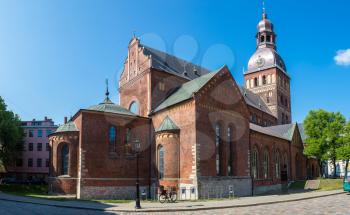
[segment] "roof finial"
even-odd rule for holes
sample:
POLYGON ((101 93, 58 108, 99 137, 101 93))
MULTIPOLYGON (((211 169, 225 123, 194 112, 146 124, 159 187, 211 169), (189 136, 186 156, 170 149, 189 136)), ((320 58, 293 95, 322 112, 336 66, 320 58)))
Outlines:
POLYGON ((109 93, 108 84, 108 80, 107 77, 105 81, 106 85, 106 91, 105 96, 106 94, 106 99, 109 99, 109 93))
POLYGON ((263 15, 263 19, 266 19, 267 17, 265 5, 265 0, 263 0, 262 3, 263 15))
POLYGON ((133 38, 136 38, 136 31, 134 29, 132 32, 133 36, 133 38))

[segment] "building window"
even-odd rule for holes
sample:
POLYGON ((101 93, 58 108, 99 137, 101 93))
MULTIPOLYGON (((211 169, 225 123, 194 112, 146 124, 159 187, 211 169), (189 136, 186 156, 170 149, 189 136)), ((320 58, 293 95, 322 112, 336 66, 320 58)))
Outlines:
POLYGON ((49 167, 49 159, 46 159, 46 167, 49 167))
POLYGON ((165 91, 165 86, 164 82, 159 82, 158 87, 160 91, 165 91))
POLYGON ((42 137, 42 130, 38 130, 38 137, 42 137))
POLYGON ((282 114, 282 122, 284 125, 285 121, 285 116, 283 112, 282 114))
POLYGON ((16 159, 15 165, 17 166, 15 167, 22 167, 23 163, 23 160, 19 158, 20 159, 16 159))
POLYGON ((135 101, 134 101, 130 104, 129 109, 132 113, 139 114, 139 106, 137 102, 135 101))
POLYGON ((33 151, 33 143, 29 143, 28 146, 28 151, 33 151))
POLYGON ((271 36, 269 34, 266 38, 267 43, 268 42, 271 42, 271 36))
POLYGON ((109 129, 109 152, 116 152, 116 128, 113 126, 112 125, 109 129))
POLYGON ((259 162, 258 156, 258 152, 256 148, 254 148, 252 155, 252 175, 254 179, 257 179, 258 177, 258 168, 259 164, 258 160, 259 162))
POLYGON ((258 78, 254 78, 254 87, 257 87, 258 85, 258 78))
POLYGON ((267 81, 266 76, 264 74, 262 77, 262 81, 263 85, 266 85, 267 81))
POLYGON ((257 116, 254 112, 252 115, 252 122, 256 124, 257 122, 257 116))
POLYGON ((52 130, 46 130, 46 134, 47 138, 51 133, 52 135, 52 130))
POLYGON ((68 171, 69 157, 69 149, 68 144, 64 144, 61 150, 61 175, 68 175, 68 171))
POLYGON ((42 160, 43 159, 39 158, 37 160, 37 167, 41 167, 42 165, 42 160))
POLYGON ((160 145, 158 149, 158 163, 159 177, 160 179, 164 178, 164 150, 163 146, 160 145))
POLYGON ((264 157, 263 155, 264 160, 263 164, 264 178, 265 179, 267 179, 269 176, 269 155, 268 150, 265 150, 264 153, 264 157))
POLYGON ((126 143, 130 143, 131 139, 131 129, 130 128, 126 128, 126 143))
POLYGON ((275 156, 275 174, 276 178, 280 178, 281 169, 280 166, 281 168, 280 164, 281 166, 280 161, 280 154, 278 150, 277 149, 275 156))
POLYGON ((50 148, 49 143, 46 143, 46 151, 50 151, 50 148))
POLYGON ((261 40, 260 41, 261 43, 265 42, 265 37, 263 36, 261 36, 261 40))
POLYGON ((221 133, 221 129, 219 124, 216 124, 215 127, 215 151, 216 157, 215 155, 216 163, 216 173, 218 176, 221 175, 221 167, 220 169, 221 163, 221 155, 220 157, 221 151, 221 139, 220 135, 221 133))
POLYGON ((29 137, 33 137, 34 136, 33 131, 34 130, 29 130, 29 134, 28 132, 29 137))
POLYGON ((30 158, 28 160, 28 167, 33 167, 33 160, 34 159, 30 158))
POLYGON ((229 147, 229 155, 227 171, 228 171, 228 175, 232 176, 233 174, 232 164, 233 160, 233 149, 232 132, 232 128, 230 127, 228 127, 227 132, 227 140, 229 147))
POLYGON ((42 143, 37 143, 37 151, 42 151, 42 143))

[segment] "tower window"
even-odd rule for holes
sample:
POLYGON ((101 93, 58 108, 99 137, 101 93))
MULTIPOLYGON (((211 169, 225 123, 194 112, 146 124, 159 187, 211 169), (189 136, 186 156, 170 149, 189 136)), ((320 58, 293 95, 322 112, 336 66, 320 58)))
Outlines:
POLYGON ((267 81, 265 74, 262 78, 263 85, 266 85, 267 81))
MULTIPOLYGON (((69 148, 67 144, 64 144, 61 150, 61 175, 68 175, 68 171, 69 157, 69 148)), ((41 164, 41 161, 40 162, 41 164)))
POLYGON ((258 78, 254 78, 254 87, 257 87, 258 85, 258 78))
POLYGON ((263 36, 261 36, 261 41, 262 43, 265 42, 265 37, 263 36))
POLYGON ((137 102, 135 101, 134 101, 130 104, 129 109, 132 113, 139 114, 139 106, 137 102))
POLYGON ((271 36, 268 35, 266 38, 267 43, 268 42, 271 42, 271 36))

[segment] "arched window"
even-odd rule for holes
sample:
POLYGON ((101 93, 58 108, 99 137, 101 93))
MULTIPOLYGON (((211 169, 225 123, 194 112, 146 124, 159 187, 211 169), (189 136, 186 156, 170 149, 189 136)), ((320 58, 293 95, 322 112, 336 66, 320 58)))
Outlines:
POLYGON ((139 114, 139 106, 137 102, 135 101, 134 101, 130 104, 129 109, 132 113, 139 114))
POLYGON ((258 85, 258 78, 254 78, 254 87, 257 87, 258 85))
POLYGON ((263 36, 261 36, 261 42, 265 42, 265 37, 263 36))
POLYGON ((280 178, 281 169, 280 168, 280 154, 278 150, 277 149, 275 156, 275 174, 276 178, 280 178))
POLYGON ((257 179, 258 177, 258 168, 259 164, 258 160, 259 162, 258 155, 258 150, 255 148, 254 147, 252 154, 252 175, 254 179, 257 179))
POLYGON ((112 125, 109 129, 109 151, 112 152, 116 152, 116 128, 113 126, 112 125))
POLYGON ((220 151, 221 147, 221 139, 220 135, 221 133, 221 129, 219 124, 216 124, 215 127, 215 146, 216 158, 215 156, 216 160, 216 174, 219 175, 221 174, 220 168, 221 164, 220 160, 221 160, 220 154, 222 153, 220 151))
POLYGON ((163 146, 159 146, 158 151, 158 165, 159 177, 160 179, 164 178, 164 151, 163 146))
POLYGON ((262 81, 263 85, 266 85, 267 84, 267 80, 265 75, 262 76, 262 81))
POLYGON ((233 163, 233 145, 232 136, 233 138, 232 132, 232 128, 230 125, 227 130, 227 142, 229 146, 229 156, 227 169, 228 173, 228 175, 232 176, 233 174, 232 161, 233 163))
POLYGON ((68 144, 64 144, 62 148, 61 149, 61 175, 68 175, 68 170, 69 166, 68 168, 69 162, 69 149, 68 144))
POLYGON ((269 155, 268 150, 265 150, 264 152, 263 159, 264 157, 263 162, 263 167, 264 175, 264 179, 267 179, 269 176, 269 155))
POLYGON ((126 128, 126 138, 125 139, 126 143, 130 143, 131 137, 131 129, 130 128, 126 128))

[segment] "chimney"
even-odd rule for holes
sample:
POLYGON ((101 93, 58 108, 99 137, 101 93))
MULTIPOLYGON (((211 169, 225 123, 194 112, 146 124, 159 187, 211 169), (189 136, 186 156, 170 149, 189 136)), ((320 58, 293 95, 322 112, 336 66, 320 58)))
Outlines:
POLYGON ((67 122, 67 117, 64 117, 64 124, 68 123, 67 122))
POLYGON ((44 119, 46 122, 48 119, 46 115, 44 119))

